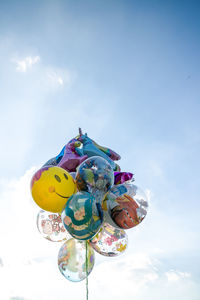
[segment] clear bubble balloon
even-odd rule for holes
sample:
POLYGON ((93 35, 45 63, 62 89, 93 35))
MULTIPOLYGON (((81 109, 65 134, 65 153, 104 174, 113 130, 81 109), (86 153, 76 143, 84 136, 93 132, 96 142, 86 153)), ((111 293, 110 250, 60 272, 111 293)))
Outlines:
POLYGON ((96 234, 100 228, 102 224, 103 220, 98 209, 95 199, 93 195, 87 192, 78 192, 70 197, 61 215, 63 223, 68 232, 76 239, 85 240, 92 238, 96 234))
POLYGON ((69 239, 71 238, 70 234, 67 232, 63 225, 61 217, 58 213, 53 213, 42 210, 38 213, 37 220, 37 225, 38 229, 42 236, 50 241, 54 242, 58 242, 69 239))
POLYGON ((76 282, 80 281, 86 278, 91 272, 93 268, 94 264, 94 251, 92 247, 85 241, 82 241, 76 240, 72 238, 63 244, 59 251, 58 258, 58 266, 60 271, 64 277, 71 281, 76 282), (86 257, 86 242, 87 244, 87 260, 86 257))
POLYGON ((113 221, 121 228, 126 229, 132 228, 142 222, 146 215, 147 214, 148 204, 147 198, 144 192, 140 188, 133 184, 134 183, 129 182, 129 183, 120 184, 113 187, 106 196, 107 202, 108 212, 113 221))
POLYGON ((105 194, 113 185, 114 181, 114 173, 111 166, 104 158, 98 156, 94 156, 85 160, 78 168, 76 178, 77 186, 79 190, 84 191, 91 192, 100 191, 105 194))
POLYGON ((126 250, 128 242, 128 237, 124 230, 115 228, 109 224, 105 222, 103 226, 100 230, 90 241, 90 243, 94 250, 98 252, 98 253, 102 255, 111 257, 120 255, 121 254, 126 250))

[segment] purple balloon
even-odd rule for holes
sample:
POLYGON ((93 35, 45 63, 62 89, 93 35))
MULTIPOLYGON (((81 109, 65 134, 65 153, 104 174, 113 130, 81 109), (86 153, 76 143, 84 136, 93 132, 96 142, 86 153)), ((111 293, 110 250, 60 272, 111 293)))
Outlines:
POLYGON ((114 183, 115 185, 120 184, 122 184, 127 181, 131 180, 133 178, 133 174, 128 172, 114 172, 114 183))
POLYGON ((57 166, 61 167, 69 172, 75 172, 77 167, 85 160, 89 157, 87 155, 81 156, 80 156, 76 153, 75 149, 80 146, 80 142, 75 139, 73 139, 65 146, 64 153, 64 154, 57 166))

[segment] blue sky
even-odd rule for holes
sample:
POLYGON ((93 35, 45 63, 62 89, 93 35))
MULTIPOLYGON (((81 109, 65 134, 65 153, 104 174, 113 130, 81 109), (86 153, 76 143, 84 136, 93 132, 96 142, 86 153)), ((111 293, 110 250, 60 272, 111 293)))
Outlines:
POLYGON ((11 287, 2 292, 2 299, 44 299, 41 293, 45 292, 48 299, 66 299, 63 295, 65 289, 84 299, 84 283, 74 285, 61 278, 56 265, 57 254, 61 245, 51 245, 37 234, 35 222, 38 208, 31 200, 29 189, 29 181, 34 171, 50 158, 58 154, 65 143, 77 134, 79 126, 100 144, 111 148, 121 155, 121 169, 135 174, 136 183, 150 194, 150 209, 147 218, 139 227, 129 231, 129 248, 122 257, 112 260, 97 256, 95 268, 90 276, 90 284, 91 295, 98 291, 109 290, 107 299, 119 299, 124 292, 128 300, 137 295, 138 299, 161 299, 165 288, 169 291, 169 299, 198 300, 200 292, 199 271, 200 254, 199 231, 199 181, 200 123, 199 119, 200 77, 200 13, 198 1, 109 1, 33 1, 0 1, 0 50, 1 142, 0 154, 1 158, 0 195, 2 202, 1 234, 5 241, 0 253, 4 265, 0 269, 0 276, 11 281, 11 287), (12 254, 13 262, 8 261, 13 242, 17 244, 15 252, 21 259, 14 269, 20 268, 20 277, 26 281, 27 273, 35 283, 35 291, 26 283, 27 289, 16 279, 16 272, 9 280, 9 272, 16 263, 15 255, 12 254), (121 284, 125 286, 126 292, 122 289, 117 295, 108 281, 117 282, 123 271, 121 284), (46 275, 46 269, 52 275, 48 292, 39 280, 46 275), (116 272, 123 265, 123 270, 116 272), (57 289, 60 295, 56 298, 57 289), (134 283, 135 289, 130 291, 134 283))

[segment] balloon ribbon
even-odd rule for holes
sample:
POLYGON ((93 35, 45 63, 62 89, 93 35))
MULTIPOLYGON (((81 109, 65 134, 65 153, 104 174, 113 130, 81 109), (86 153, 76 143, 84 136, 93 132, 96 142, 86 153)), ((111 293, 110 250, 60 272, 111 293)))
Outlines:
POLYGON ((88 300, 88 253, 87 255, 88 249, 88 245, 87 241, 85 241, 86 243, 86 300, 88 300))

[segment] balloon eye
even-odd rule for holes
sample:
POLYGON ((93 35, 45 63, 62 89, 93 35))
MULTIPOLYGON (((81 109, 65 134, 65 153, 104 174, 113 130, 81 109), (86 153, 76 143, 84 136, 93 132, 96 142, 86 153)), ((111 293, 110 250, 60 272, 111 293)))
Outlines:
POLYGON ((68 176, 64 173, 64 176, 66 180, 68 180, 68 176))
POLYGON ((57 175, 54 176, 57 181, 60 182, 61 182, 61 180, 59 176, 57 175))

